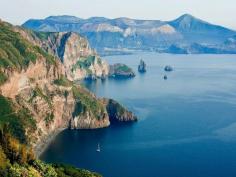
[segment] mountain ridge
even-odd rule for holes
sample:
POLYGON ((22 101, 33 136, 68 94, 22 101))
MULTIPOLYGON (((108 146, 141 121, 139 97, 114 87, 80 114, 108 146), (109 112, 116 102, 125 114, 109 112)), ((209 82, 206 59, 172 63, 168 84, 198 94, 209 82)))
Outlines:
MULTIPOLYGON (((22 26, 24 26, 26 22, 34 20, 38 20, 40 21, 52 19, 60 19, 64 18, 69 20, 70 19, 75 19, 77 21, 81 20, 85 21, 92 20, 98 20, 98 19, 106 21, 109 20, 129 20, 138 21, 143 22, 141 21, 154 22, 172 22, 185 17, 190 18, 197 20, 201 20, 199 21, 203 22, 214 25, 214 24, 205 20, 203 20, 192 15, 187 13, 184 14, 180 16, 175 19, 171 20, 166 20, 148 19, 140 19, 125 17, 121 17, 111 18, 99 16, 95 16, 87 18, 80 18, 76 16, 70 15, 57 15, 49 16, 43 19, 39 19, 35 18, 30 19, 23 23, 22 26)), ((227 27, 225 27, 222 25, 217 25, 215 26, 223 27, 232 31, 236 32, 236 29, 231 28, 227 27)))
MULTIPOLYGON (((195 17, 189 14, 185 14, 171 21, 151 20, 142 20, 123 17, 112 19, 101 17, 92 17, 87 19, 83 19, 72 16, 51 16, 48 20, 48 18, 40 20, 30 20, 21 25, 27 28, 38 31, 56 32, 69 31, 77 32, 88 39, 92 47, 96 49, 100 54, 105 53, 109 48, 109 51, 117 49, 144 50, 153 51, 166 52, 169 47, 173 45, 190 45, 197 43, 200 45, 215 46, 216 50, 211 51, 215 51, 229 38, 236 35, 236 31, 222 26, 213 24, 195 17), (72 19, 71 23, 68 19, 72 19)), ((224 50, 218 50, 219 53, 224 52, 224 50)), ((227 53, 231 53, 228 50, 227 53)))

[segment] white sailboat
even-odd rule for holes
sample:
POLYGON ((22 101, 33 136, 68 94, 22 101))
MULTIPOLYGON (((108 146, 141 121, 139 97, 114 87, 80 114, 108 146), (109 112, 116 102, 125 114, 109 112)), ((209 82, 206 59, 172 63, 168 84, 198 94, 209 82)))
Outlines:
POLYGON ((96 151, 99 152, 101 152, 100 146, 98 142, 98 146, 96 151))

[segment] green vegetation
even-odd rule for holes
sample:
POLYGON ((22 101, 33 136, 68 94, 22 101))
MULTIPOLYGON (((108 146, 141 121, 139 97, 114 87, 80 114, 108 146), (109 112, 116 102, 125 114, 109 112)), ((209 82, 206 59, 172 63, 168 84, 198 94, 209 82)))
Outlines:
POLYGON ((1 22, 0 25, 0 66, 3 67, 23 68, 27 66, 29 66, 28 65, 30 61, 35 62, 37 57, 37 56, 31 45, 25 40, 21 37, 19 33, 13 31, 11 25, 4 23, 1 22))
POLYGON ((52 166, 55 168, 58 175, 58 177, 71 177, 69 176, 78 177, 100 177, 102 176, 96 173, 93 173, 86 170, 78 169, 71 166, 65 165, 63 165, 57 164, 52 166))
POLYGON ((77 62, 81 69, 82 68, 87 68, 91 66, 94 62, 95 60, 95 56, 90 56, 86 58, 81 58, 81 59, 77 61, 79 62, 77 62))
POLYGON ((48 40, 48 38, 49 38, 51 34, 54 34, 51 32, 43 32, 33 31, 32 33, 37 37, 42 40, 48 40))
POLYGON ((0 71, 0 85, 1 85, 7 81, 7 77, 4 73, 0 71))
POLYGON ((114 100, 110 99, 109 98, 107 105, 107 112, 108 110, 109 117, 114 118, 122 116, 125 112, 126 111, 124 107, 114 100))
MULTIPOLYGON (((69 166, 63 165, 59 165, 47 164, 41 161, 36 159, 32 150, 30 146, 27 141, 26 134, 25 130, 30 130, 30 125, 33 130, 36 130, 37 128, 27 109, 23 108, 16 110, 16 107, 12 101, 0 95, 0 152, 0 176, 9 177, 72 177, 99 177, 101 175, 69 166)), ((48 121, 53 117, 49 114, 48 121)), ((29 131, 26 132, 31 135, 33 134, 29 131)))
POLYGON ((69 87, 73 85, 73 82, 68 80, 65 76, 61 76, 60 78, 54 81, 54 85, 55 84, 60 86, 69 87))
MULTIPOLYGON (((86 58, 80 58, 77 62, 72 68, 72 72, 78 68, 84 69, 86 70, 88 74, 92 74, 92 72, 89 68, 90 66, 94 64, 96 57, 97 56, 89 56, 86 58)), ((100 58, 98 58, 98 62, 101 66, 102 62, 100 58)))
POLYGON ((30 100, 28 101, 31 102, 32 102, 33 99, 38 96, 39 97, 40 97, 45 100, 45 103, 46 101, 50 108, 51 106, 52 108, 52 103, 50 97, 44 94, 42 90, 38 87, 36 87, 33 92, 33 94, 30 100))
POLYGON ((20 142, 24 143, 28 143, 28 140, 25 134, 26 129, 29 133, 35 132, 33 131, 36 129, 36 125, 35 121, 30 114, 28 109, 27 108, 23 108, 19 110, 15 110, 13 109, 14 105, 12 101, 11 100, 6 98, 1 95, 0 96, 0 128, 2 128, 5 126, 7 126, 9 132, 13 137, 17 138, 20 142))
MULTIPOLYGON (((5 127, 1 128, 0 135, 0 145, 2 152, 2 158, 5 158, 6 162, 8 161, 11 163, 16 163, 25 164, 30 162, 35 159, 33 152, 32 154, 32 149, 28 147, 24 144, 20 143, 18 139, 14 138, 10 133, 7 128, 7 126, 3 126, 5 127)), ((8 164, 4 164, 4 167, 8 166, 6 165, 8 164)))
POLYGON ((9 163, 9 162, 1 146, 0 147, 0 175, 1 173, 1 169, 6 169, 6 168, 9 163))
POLYGON ((46 61, 48 65, 55 65, 56 64, 56 60, 55 57, 49 54, 39 47, 38 46, 34 46, 35 51, 36 51, 40 54, 45 58, 46 58, 46 61))
POLYGON ((104 106, 85 89, 81 87, 79 89, 77 86, 73 86, 72 90, 77 102, 73 117, 77 116, 86 112, 87 111, 91 111, 91 112, 97 119, 101 119, 104 112, 105 112, 104 107, 104 106))
POLYGON ((132 72, 132 69, 130 68, 126 65, 116 65, 118 66, 114 69, 117 71, 128 72, 132 72))
POLYGON ((52 113, 49 114, 49 112, 44 120, 46 124, 46 126, 50 126, 49 125, 54 119, 54 114, 52 113))
MULTIPOLYGON (((35 63, 37 59, 39 56, 43 56, 46 60, 48 64, 55 64, 55 58, 47 53, 43 50, 38 47, 33 45, 22 37, 19 33, 14 31, 13 26, 9 24, 4 22, 0 22, 0 72, 2 67, 3 68, 8 68, 21 70, 27 68, 30 63, 35 63)), ((0 84, 3 84, 7 79, 6 74, 5 76, 1 71, 0 73, 0 84)))
MULTIPOLYGON (((33 91, 32 97, 28 100, 27 104, 21 104, 26 102, 26 100, 18 95, 15 99, 9 99, 0 94, 0 176, 9 177, 101 177, 98 174, 64 165, 59 165, 47 164, 35 158, 31 145, 36 140, 36 136, 43 130, 37 130, 36 121, 32 115, 31 109, 26 105, 32 103, 34 98, 38 97, 42 98, 52 109, 52 94, 58 94, 54 93, 43 92, 43 90, 38 85, 33 91)), ((20 33, 16 32, 13 26, 4 22, 0 22, 0 85, 4 84, 8 79, 8 75, 3 72, 5 70, 10 71, 20 71, 26 69, 31 63, 35 63, 39 58, 46 58, 47 67, 56 64, 55 58, 39 47, 32 44, 21 36, 20 33)), ((85 113, 85 111, 90 111, 97 118, 101 118, 104 112, 104 108, 102 104, 86 90, 78 88, 64 76, 60 76, 62 77, 54 81, 54 84, 66 87, 73 86, 73 93, 77 101, 77 113, 85 113)), ((95 57, 91 56, 81 63, 78 63, 78 66, 88 68, 93 62, 94 64, 95 57)), ((51 110, 45 116, 44 120, 47 126, 54 120, 54 116, 51 110)), ((41 39, 45 40, 49 37, 50 33, 32 32, 28 34, 34 34, 41 39)), ((69 95, 69 91, 61 91, 66 97, 69 95)), ((30 78, 30 82, 36 82, 35 78, 30 78)))
MULTIPOLYGON (((66 165, 59 165, 47 164, 39 160, 36 160, 33 154, 31 149, 27 148, 25 145, 21 144, 15 139, 12 139, 9 135, 7 141, 7 145, 6 147, 3 141, 2 142, 2 137, 1 135, 0 154, 0 176, 9 177, 65 177, 101 177, 101 175, 84 170, 78 169, 74 167, 66 165), (2 148, 1 144, 2 146, 3 144, 4 148, 2 148)), ((6 139, 6 137, 3 138, 6 139)))

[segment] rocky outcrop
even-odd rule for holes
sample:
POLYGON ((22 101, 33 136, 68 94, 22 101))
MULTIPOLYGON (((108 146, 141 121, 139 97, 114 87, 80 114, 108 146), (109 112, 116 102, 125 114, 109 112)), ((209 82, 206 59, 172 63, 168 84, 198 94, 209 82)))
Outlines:
POLYGON ((79 86, 79 89, 74 87, 72 89, 74 96, 76 100, 75 108, 72 114, 72 118, 70 121, 70 128, 73 129, 92 129, 108 127, 110 125, 109 116, 102 101, 103 100, 97 99, 95 95, 91 93, 82 87, 79 86))
POLYGON ((141 58, 140 63, 138 67, 138 71, 141 73, 145 73, 146 71, 146 64, 141 58))
MULTIPOLYGON (((78 34, 69 32, 71 33, 59 33, 59 38, 56 40, 59 41, 59 45, 56 41, 56 47, 52 47, 57 49, 53 51, 59 58, 60 58, 65 67, 67 77, 72 80, 80 80, 86 77, 91 74, 92 74, 97 77, 101 77, 104 75, 108 76, 109 69, 109 65, 96 54, 96 52, 91 49, 87 40, 78 35, 78 34)), ((53 45, 53 41, 49 41, 52 43, 53 45)))
POLYGON ((135 77, 135 73, 134 72, 131 68, 124 64, 118 63, 110 66, 109 76, 113 78, 123 79, 124 78, 130 78, 135 77))
POLYGON ((167 72, 172 72, 174 70, 172 66, 166 65, 168 66, 165 66, 164 70, 167 72))
POLYGON ((136 116, 131 112, 126 109, 126 108, 116 101, 112 99, 103 99, 103 101, 106 107, 110 120, 111 123, 124 122, 136 122, 138 120, 136 116))
POLYGON ((20 28, 15 29, 22 34, 27 39, 31 42, 41 47, 49 53, 58 57, 64 65, 66 74, 68 79, 73 80, 80 80, 91 76, 92 75, 96 77, 96 78, 100 78, 104 76, 107 77, 109 72, 109 66, 107 62, 101 59, 98 55, 90 46, 87 40, 76 33, 70 32, 47 33, 39 32, 29 32, 24 29, 20 28))

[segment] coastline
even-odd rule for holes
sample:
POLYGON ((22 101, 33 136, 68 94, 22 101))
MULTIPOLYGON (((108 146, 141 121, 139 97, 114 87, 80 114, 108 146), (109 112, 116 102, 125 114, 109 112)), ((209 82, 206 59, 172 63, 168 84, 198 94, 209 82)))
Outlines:
POLYGON ((43 153, 48 147, 52 141, 56 138, 56 136, 62 132, 63 131, 69 128, 67 126, 66 128, 62 128, 58 129, 55 131, 51 133, 45 138, 41 139, 43 140, 41 141, 37 144, 36 145, 34 149, 35 154, 36 158, 39 158, 40 160, 40 157, 43 153))

